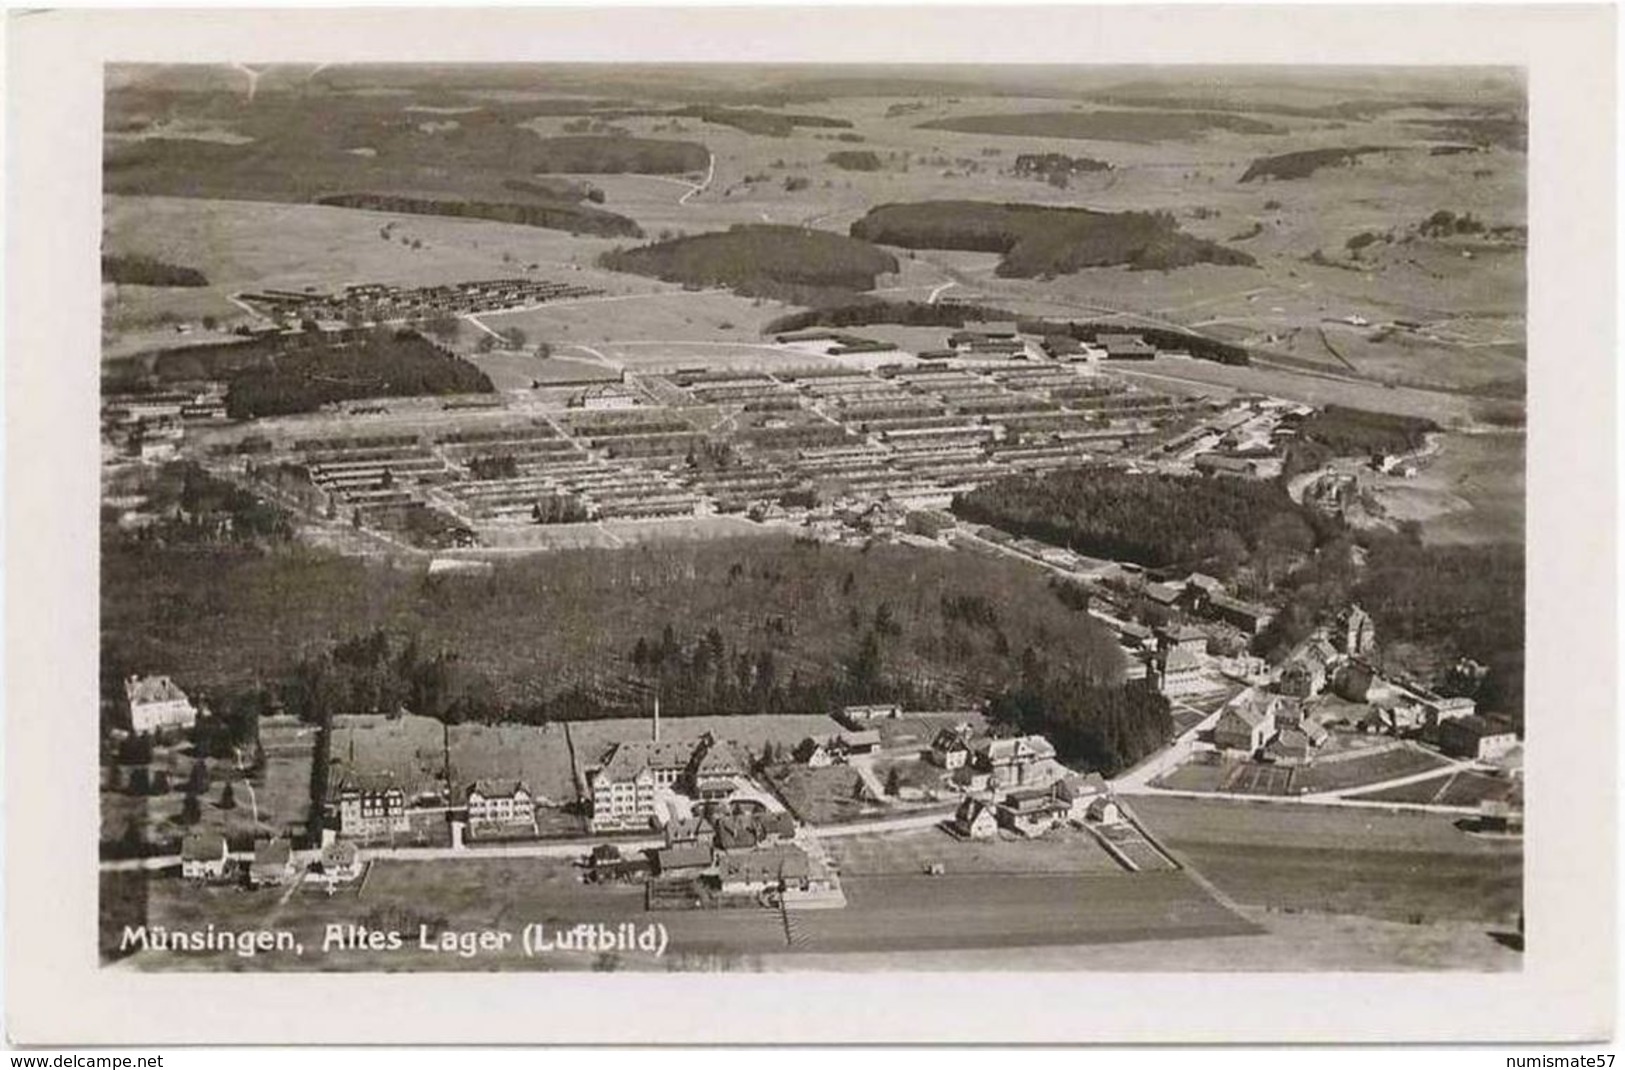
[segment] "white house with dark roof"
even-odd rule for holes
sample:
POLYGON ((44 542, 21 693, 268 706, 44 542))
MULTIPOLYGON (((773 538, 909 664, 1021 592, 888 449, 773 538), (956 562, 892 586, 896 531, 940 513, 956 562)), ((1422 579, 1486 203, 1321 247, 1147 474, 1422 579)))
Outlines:
POLYGON ((499 827, 505 829, 535 828, 535 798, 524 783, 513 779, 488 778, 476 781, 466 789, 465 799, 470 827, 499 827))
POLYGON ((167 675, 132 676, 125 680, 125 692, 131 729, 138 735, 151 734, 160 730, 190 728, 196 723, 198 712, 184 691, 167 675))
POLYGON ((224 836, 217 832, 197 831, 186 836, 182 844, 182 877, 189 880, 201 880, 220 879, 224 874, 228 857, 228 847, 224 836))

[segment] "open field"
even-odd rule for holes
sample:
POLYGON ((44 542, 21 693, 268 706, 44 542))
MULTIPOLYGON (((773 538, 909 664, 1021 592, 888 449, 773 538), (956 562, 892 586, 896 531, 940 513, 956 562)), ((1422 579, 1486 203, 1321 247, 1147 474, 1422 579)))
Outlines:
POLYGON ((1381 477, 1374 481, 1376 498, 1393 519, 1416 519, 1421 521, 1424 541, 1437 544, 1523 541, 1525 529, 1525 437, 1521 432, 1441 436, 1441 448, 1412 480, 1381 477))
POLYGON ((1101 848, 1096 838, 1082 830, 1061 825, 1038 839, 1027 839, 1001 830, 998 839, 983 841, 962 840, 940 828, 838 837, 826 841, 844 879, 860 877, 909 876, 922 875, 929 864, 940 863, 948 875, 981 874, 1025 875, 1040 874, 1121 874, 1126 880, 1134 877, 1101 848))
POLYGON ((1474 806, 1485 799, 1500 799, 1508 793, 1512 785, 1506 778, 1465 770, 1386 789, 1350 796, 1357 799, 1371 801, 1406 802, 1437 805, 1474 806))
MULTIPOLYGON (((1031 947, 1231 936, 1258 933, 1261 928, 1221 907, 1182 874, 917 877, 862 878, 847 881, 848 908, 793 913, 788 929, 778 912, 756 909, 644 912, 641 886, 582 886, 569 863, 527 859, 466 859, 453 862, 374 862, 364 885, 329 896, 315 889, 295 891, 282 903, 283 889, 189 888, 173 877, 131 882, 122 873, 103 876, 104 920, 184 928, 214 923, 218 929, 275 928, 291 930, 304 952, 239 957, 229 952, 187 954, 145 950, 125 960, 128 966, 149 970, 446 970, 630 968, 701 969, 745 965, 766 953, 1031 947), (533 920, 557 929, 583 921, 662 923, 671 931, 668 957, 555 953, 528 960, 515 947, 470 959, 417 949, 417 927, 518 929, 533 920), (346 922, 403 932, 405 947, 399 951, 322 950, 325 926, 346 922)), ((121 930, 104 928, 104 945, 121 930)))
POLYGON ((1414 746, 1404 745, 1376 753, 1336 761, 1321 761, 1300 769, 1294 779, 1294 788, 1306 792, 1338 791, 1412 775, 1447 764, 1447 760, 1437 754, 1414 746))
POLYGON ((1522 957, 1478 923, 1442 921, 1423 926, 1356 916, 1273 912, 1257 908, 1241 908, 1240 916, 1261 928, 1256 934, 1145 940, 1122 944, 1089 944, 934 951, 776 954, 759 959, 761 969, 773 971, 808 970, 864 973, 878 970, 945 971, 1091 971, 1114 972, 1357 971, 1518 970, 1522 957))
POLYGON ((1450 815, 1387 812, 1322 806, 1253 804, 1148 796, 1135 798, 1134 808, 1150 830, 1226 894, 1244 905, 1421 922, 1460 920, 1501 924, 1513 923, 1522 907, 1522 847, 1515 843, 1483 841, 1457 830, 1450 815))
POLYGON ((265 769, 251 777, 227 761, 209 761, 209 788, 199 796, 201 817, 193 827, 181 823, 184 792, 193 763, 189 753, 161 747, 147 770, 148 778, 161 771, 168 777, 172 790, 161 795, 136 795, 125 789, 135 766, 115 766, 121 787, 117 789, 104 785, 99 798, 100 843, 117 846, 115 854, 129 850, 133 826, 142 844, 175 846, 192 829, 221 832, 234 843, 250 843, 257 835, 293 833, 304 829, 308 814, 314 734, 308 727, 268 721, 262 725, 261 737, 266 756, 265 769), (234 808, 224 810, 219 805, 225 784, 232 785, 234 808))

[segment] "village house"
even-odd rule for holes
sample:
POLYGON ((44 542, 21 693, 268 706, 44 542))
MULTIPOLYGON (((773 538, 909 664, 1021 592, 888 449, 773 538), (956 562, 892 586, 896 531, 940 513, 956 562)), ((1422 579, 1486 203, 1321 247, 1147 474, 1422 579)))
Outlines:
POLYGON ((1220 592, 1207 597, 1204 607, 1205 615, 1250 635, 1258 635, 1272 622, 1276 612, 1270 607, 1241 600, 1220 592))
POLYGON ((1156 633, 1160 650, 1182 649, 1196 655, 1206 654, 1208 643, 1208 636, 1204 631, 1193 626, 1182 625, 1173 627, 1164 627, 1156 629, 1156 633))
POLYGON ((182 844, 182 877, 189 880, 218 880, 224 876, 228 858, 228 848, 224 836, 217 832, 197 831, 186 836, 182 844))
POLYGON ((1120 807, 1113 797, 1103 795, 1095 798, 1088 806, 1086 812, 1086 819, 1091 823, 1109 826, 1119 824, 1124 820, 1122 812, 1120 807))
POLYGON ((1001 739, 989 738, 975 742, 972 749, 972 762, 976 768, 989 774, 989 783, 996 786, 1025 784, 1035 763, 1055 759, 1054 746, 1042 734, 1001 739))
POLYGON ((1175 697, 1208 691, 1210 685, 1205 676, 1201 660, 1186 648, 1174 647, 1157 654, 1155 681, 1157 689, 1164 696, 1175 697))
POLYGON ((343 775, 337 790, 338 831, 344 836, 363 840, 387 837, 395 833, 410 832, 411 825, 405 788, 390 774, 350 774, 343 775))
POLYGON ((524 783, 513 780, 486 779, 478 781, 468 787, 465 795, 469 826, 477 830, 483 827, 506 830, 527 829, 535 831, 535 800, 524 783))
POLYGON ((1279 686, 1281 693, 1295 697, 1305 698, 1320 694, 1326 687, 1334 671, 1341 663, 1341 655, 1324 635, 1318 633, 1301 644, 1289 657, 1281 671, 1279 686))
POLYGON ((1519 745, 1517 732, 1509 722, 1476 714, 1442 722, 1438 728, 1439 747, 1444 753, 1458 757, 1485 761, 1497 759, 1519 745))
POLYGON ((248 877, 252 886, 258 887, 283 885, 293 880, 296 874, 296 867, 289 841, 280 837, 257 842, 248 877))
POLYGON ((1068 806, 1068 817, 1079 821, 1085 817, 1090 806, 1098 799, 1111 793, 1111 787, 1098 772, 1080 776, 1076 775, 1067 777, 1055 783, 1052 788, 1054 797, 1068 806))
POLYGON ((967 839, 982 840, 993 838, 996 834, 998 823, 993 807, 984 801, 966 797, 960 804, 955 813, 951 826, 954 832, 967 839))
POLYGON ((867 755, 873 753, 880 748, 881 740, 880 732, 874 728, 856 731, 841 731, 830 745, 831 752, 839 759, 855 755, 867 755))
POLYGON ((344 840, 334 840, 323 847, 319 861, 322 874, 329 882, 347 882, 358 877, 362 870, 362 857, 358 845, 353 842, 344 840))
POLYGON ((163 675, 141 677, 132 675, 125 682, 125 692, 131 729, 137 735, 152 734, 163 730, 191 728, 196 722, 199 713, 185 693, 170 677, 163 675))
POLYGON ((724 894, 751 894, 764 891, 807 890, 811 885, 812 868, 805 852, 798 847, 786 845, 754 850, 723 852, 719 864, 719 884, 724 894))
POLYGON ((709 801, 725 799, 733 795, 738 786, 738 780, 748 775, 749 766, 731 742, 715 740, 708 732, 694 750, 687 774, 687 785, 694 798, 709 801))
POLYGON ((682 875, 692 875, 710 868, 713 863, 713 851, 709 844, 690 843, 677 846, 670 846, 656 852, 655 863, 656 873, 661 876, 682 875))
POLYGON ((998 823, 1022 835, 1031 837, 1041 835, 1070 812, 1070 804, 1058 799, 1052 788, 1021 788, 1010 792, 997 804, 998 823))
POLYGON ((961 768, 969 762, 971 755, 971 730, 968 724, 942 728, 933 739, 929 753, 929 759, 941 768, 952 771, 961 768))
POLYGON ((1338 616, 1334 633, 1339 651, 1350 657, 1357 657, 1369 653, 1375 645, 1375 625, 1370 615, 1357 604, 1350 604, 1338 616))
POLYGON ((1276 702, 1275 697, 1248 690, 1224 708, 1212 731, 1213 745, 1224 749, 1242 751, 1248 754, 1257 753, 1276 732, 1276 702))
POLYGON ((1421 705, 1429 724, 1437 725, 1449 721, 1473 716, 1476 712, 1476 701, 1470 697, 1464 696, 1452 696, 1423 699, 1421 705))

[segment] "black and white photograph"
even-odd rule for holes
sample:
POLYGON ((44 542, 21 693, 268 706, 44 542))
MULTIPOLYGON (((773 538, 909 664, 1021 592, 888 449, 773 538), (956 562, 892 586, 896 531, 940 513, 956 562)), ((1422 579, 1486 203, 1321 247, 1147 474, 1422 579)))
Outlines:
POLYGON ((1587 708, 1581 675, 1611 690, 1614 666, 1576 659, 1538 688, 1528 663, 1534 628, 1613 635, 1611 620, 1533 618, 1530 540, 1569 521, 1535 506, 1531 444, 1536 364, 1611 360, 1611 323, 1588 355, 1536 344, 1531 160, 1539 80, 1520 62, 1138 61, 1085 47, 1072 59, 757 59, 442 58, 423 46, 388 57, 111 56, 100 64, 97 199, 95 346, 53 354, 95 384, 96 518, 83 546, 96 708, 57 706, 95 745, 73 758, 95 834, 94 972, 133 986, 153 974, 311 974, 972 975, 1111 976, 1132 992, 1138 975, 1520 976, 1545 926, 1524 849, 1569 819, 1524 772, 1542 748, 1613 743, 1612 707, 1587 708))

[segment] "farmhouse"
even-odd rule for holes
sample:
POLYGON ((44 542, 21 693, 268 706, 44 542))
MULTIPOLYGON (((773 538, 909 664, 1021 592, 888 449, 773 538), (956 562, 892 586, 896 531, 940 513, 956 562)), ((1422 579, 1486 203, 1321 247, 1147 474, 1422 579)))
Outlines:
POLYGON ((879 748, 881 743, 881 734, 875 728, 856 731, 841 731, 831 745, 832 752, 838 756, 861 755, 871 754, 879 748))
POLYGON ((949 770, 954 770, 965 766, 970 759, 972 750, 970 742, 971 730, 967 723, 959 726, 942 728, 933 739, 929 753, 930 760, 939 767, 949 770))
POLYGON ((968 798, 961 802, 956 811, 952 824, 953 831, 963 837, 970 839, 992 839, 996 833, 998 822, 993 808, 984 801, 968 798))
POLYGON ((1341 656, 1324 635, 1317 633, 1302 644, 1290 655, 1281 672, 1279 687, 1283 694, 1301 698, 1311 697, 1324 690, 1334 670, 1341 663, 1341 656))
POLYGON ((1247 602, 1219 592, 1209 596, 1204 607, 1206 615, 1250 635, 1258 635, 1274 620, 1275 612, 1272 608, 1260 604, 1247 602))
POLYGON ((1216 747, 1255 753, 1276 733, 1276 710, 1278 704, 1273 697, 1248 690, 1226 707, 1215 724, 1212 735, 1216 747))
POLYGON ((228 856, 227 844, 224 836, 216 832, 198 831, 186 836, 182 844, 182 877, 189 880, 202 880, 219 879, 224 875, 228 856))
POLYGON ((1510 723, 1477 714, 1440 723, 1438 731, 1439 745, 1444 752, 1454 756, 1485 761, 1501 757, 1518 745, 1517 732, 1510 723))
POLYGON ((198 712, 186 695, 168 676, 131 676, 124 682, 131 730, 139 735, 151 734, 162 730, 189 728, 196 723, 198 712))
POLYGON ((1120 808, 1113 797, 1103 795, 1095 798, 1088 806, 1086 813, 1087 820, 1095 824, 1108 825, 1115 825, 1122 822, 1123 816, 1120 808))

